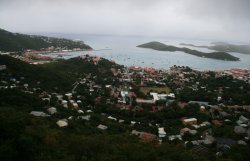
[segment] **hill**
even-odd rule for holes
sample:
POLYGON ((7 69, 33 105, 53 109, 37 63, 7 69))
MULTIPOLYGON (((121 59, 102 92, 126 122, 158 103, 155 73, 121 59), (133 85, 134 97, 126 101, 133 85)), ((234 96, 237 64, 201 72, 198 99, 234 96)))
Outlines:
MULTIPOLYGON (((207 131, 207 128, 212 129, 216 136, 244 138, 244 135, 234 135, 232 126, 226 124, 220 127, 213 125, 206 127, 200 128, 196 136, 184 135, 182 140, 169 140, 173 133, 178 134, 183 125, 180 120, 185 117, 199 118, 199 123, 209 119, 211 114, 200 112, 200 105, 188 105, 184 108, 180 108, 174 103, 159 111, 152 112, 149 105, 131 105, 141 110, 124 109, 118 101, 121 96, 117 96, 123 89, 128 87, 137 88, 133 82, 123 82, 120 78, 128 75, 124 68, 103 58, 86 56, 40 65, 32 65, 11 57, 0 55, 0 65, 6 65, 5 69, 0 69, 0 156, 1 160, 8 161, 18 160, 23 161, 82 161, 86 160, 95 161, 142 161, 161 161, 165 160, 192 161, 201 161, 216 160, 220 161, 231 160, 238 161, 249 160, 249 141, 244 145, 235 145, 225 151, 225 155, 219 157, 214 153, 221 152, 219 144, 192 146, 191 140, 201 139, 200 136, 207 131), (167 129, 167 136, 163 138, 161 144, 158 140, 157 133, 159 125, 167 129), (58 124, 59 121, 67 123, 64 127, 58 124), (46 115, 33 115, 41 112, 46 115), (98 128, 102 124, 106 129, 98 128), (74 106, 75 102, 79 106, 74 106)), ((230 95, 229 100, 235 100, 230 93, 235 93, 238 99, 242 98, 241 93, 247 93, 249 87, 248 83, 243 84, 227 77, 223 79, 215 77, 213 73, 208 77, 187 68, 183 68, 187 76, 192 76, 193 80, 185 83, 189 86, 200 81, 200 87, 209 82, 208 93, 204 90, 199 90, 201 94, 191 89, 180 91, 183 98, 207 97, 211 93, 217 93, 217 86, 233 87, 236 92, 232 92, 227 88, 230 95)), ((176 81, 175 77, 168 75, 164 81, 180 88, 170 81, 176 81)), ((141 71, 132 70, 132 80, 141 75, 141 71)), ((243 113, 245 117, 250 117, 249 113, 243 113)), ((249 99, 247 94, 243 100, 249 99)), ((235 116, 230 120, 236 120, 235 116)))
POLYGON ((28 35, 16 33, 12 33, 2 29, 0 29, 0 51, 10 52, 15 51, 21 51, 29 49, 34 49, 38 50, 43 48, 47 48, 52 46, 61 48, 66 49, 80 48, 83 49, 91 49, 91 47, 85 44, 81 41, 75 41, 67 39, 65 39, 50 37, 34 35, 28 35))
POLYGON ((111 62, 105 59, 99 59, 98 64, 91 62, 91 57, 77 58, 70 59, 43 65, 32 65, 8 56, 0 56, 0 65, 6 65, 6 69, 0 71, 0 141, 0 156, 1 160, 8 161, 16 160, 25 161, 39 161, 43 160, 50 161, 81 161, 88 160, 97 161, 101 160, 106 161, 118 160, 125 161, 149 161, 176 160, 176 158, 181 161, 188 160, 192 160, 196 161, 205 159, 194 154, 188 151, 182 146, 178 146, 167 144, 160 146, 153 142, 143 142, 137 137, 130 134, 132 128, 129 121, 122 123, 108 119, 105 113, 125 112, 126 119, 130 119, 130 112, 126 111, 121 111, 110 104, 101 103, 97 103, 96 98, 101 95, 106 103, 105 92, 110 91, 105 87, 105 83, 115 85, 113 74, 111 72, 111 68, 120 68, 117 64, 111 62), (62 106, 61 99, 68 100, 68 104, 74 100, 80 100, 79 107, 85 112, 80 112, 69 107, 67 108, 62 106), (72 98, 66 97, 65 93, 60 91, 67 91, 72 88, 72 83, 79 80, 80 77, 82 82, 77 89, 77 93, 73 93, 72 98), (31 115, 31 111, 40 111, 47 113, 50 108, 56 108, 56 113, 44 117, 40 117, 31 115), (59 127, 57 124, 58 120, 67 120, 68 127, 59 127), (97 128, 100 123, 108 126, 108 130, 102 130, 97 128), (10 88, 1 88, 7 85, 10 88), (89 92, 93 87, 95 91, 89 92), (27 83, 28 87, 23 87, 27 83), (97 87, 102 85, 102 89, 97 87), (86 112, 91 110, 93 112, 86 112))
POLYGON ((90 74, 96 75, 97 79, 104 82, 103 77, 110 78, 114 78, 110 70, 111 66, 119 66, 105 59, 101 59, 96 66, 93 62, 84 60, 79 57, 66 60, 62 60, 52 63, 41 65, 35 65, 29 64, 18 59, 7 56, 0 55, 0 65, 7 65, 7 72, 10 73, 9 78, 17 78, 24 77, 27 83, 35 87, 38 86, 45 90, 51 91, 56 90, 63 92, 69 91, 72 87, 72 85, 80 76, 90 74), (39 84, 36 83, 39 82, 39 84))
POLYGON ((233 61, 239 61, 239 58, 233 56, 225 52, 216 52, 206 53, 195 50, 192 50, 188 48, 181 48, 174 46, 164 44, 159 42, 154 41, 152 42, 151 42, 137 46, 138 47, 144 48, 148 48, 161 51, 169 51, 173 52, 176 51, 180 51, 184 52, 188 54, 194 55, 200 57, 216 59, 220 60, 233 61))
POLYGON ((181 43, 180 45, 187 46, 202 48, 205 48, 217 51, 226 52, 235 52, 245 54, 250 54, 250 45, 237 45, 228 43, 220 42, 214 42, 212 44, 214 45, 210 46, 197 46, 197 45, 181 43))

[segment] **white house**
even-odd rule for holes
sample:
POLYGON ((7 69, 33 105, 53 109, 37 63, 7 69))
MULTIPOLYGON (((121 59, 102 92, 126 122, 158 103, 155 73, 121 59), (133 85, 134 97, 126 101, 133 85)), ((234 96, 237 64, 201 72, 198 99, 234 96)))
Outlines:
POLYGON ((166 136, 166 132, 165 132, 164 128, 160 127, 162 128, 158 128, 158 134, 160 138, 162 138, 166 136))
POLYGON ((31 115, 39 117, 46 117, 51 116, 41 111, 33 111, 29 113, 31 114, 31 115))
POLYGON ((52 115, 56 113, 57 113, 57 109, 55 107, 51 107, 46 110, 52 115))
POLYGON ((68 121, 65 119, 61 119, 63 120, 59 120, 55 123, 60 127, 63 127, 68 126, 68 121))
POLYGON ((111 116, 110 116, 107 118, 112 120, 117 121, 117 119, 111 116))
POLYGON ((101 124, 97 126, 98 129, 105 130, 109 127, 106 126, 101 124))

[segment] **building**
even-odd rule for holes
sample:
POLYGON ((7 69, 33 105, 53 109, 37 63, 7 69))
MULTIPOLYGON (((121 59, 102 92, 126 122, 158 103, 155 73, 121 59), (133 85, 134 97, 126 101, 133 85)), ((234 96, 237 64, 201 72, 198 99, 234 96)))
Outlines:
POLYGON ((158 94, 153 92, 152 92, 149 94, 153 96, 153 100, 156 101, 160 100, 159 99, 158 94))
POLYGON ((205 112, 206 110, 205 106, 200 106, 200 112, 205 112))
POLYGON ((6 65, 0 65, 0 71, 5 70, 7 68, 6 65))
POLYGON ((38 117, 47 117, 51 116, 41 111, 33 111, 29 113, 32 115, 38 117))
POLYGON ((51 107, 46 110, 52 115, 56 113, 57 113, 57 109, 55 107, 51 107))
POLYGON ((149 100, 138 98, 136 98, 136 102, 138 103, 145 104, 154 104, 155 103, 154 100, 149 100))
POLYGON ((98 129, 105 130, 109 127, 106 126, 101 124, 97 126, 98 129))
POLYGON ((59 120, 55 123, 60 127, 63 127, 68 126, 68 121, 65 119, 61 119, 63 120, 59 120))
POLYGON ((183 135, 189 132, 191 130, 188 128, 182 128, 180 131, 180 135, 183 135))
POLYGON ((153 134, 145 132, 141 132, 134 130, 132 130, 131 134, 134 135, 138 136, 143 142, 149 142, 156 141, 157 140, 157 136, 153 134))
POLYGON ((183 125, 193 125, 197 124, 197 119, 195 118, 191 118, 187 119, 183 119, 182 121, 183 125))
POLYGON ((158 128, 158 134, 160 138, 162 138, 166 136, 166 132, 165 132, 164 128, 158 128))

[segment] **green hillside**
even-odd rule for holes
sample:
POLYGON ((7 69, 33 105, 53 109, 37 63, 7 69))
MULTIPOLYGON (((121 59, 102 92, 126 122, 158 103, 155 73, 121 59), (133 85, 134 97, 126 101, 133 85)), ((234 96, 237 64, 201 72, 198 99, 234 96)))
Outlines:
POLYGON ((80 58, 74 58, 67 60, 61 60, 57 62, 41 65, 33 65, 29 64, 17 59, 8 56, 4 56, 0 55, 0 64, 3 64, 7 66, 7 72, 11 73, 10 78, 25 77, 26 81, 34 87, 38 86, 44 89, 49 91, 58 89, 60 91, 66 92, 72 88, 72 84, 80 77, 91 73, 97 76, 97 79, 104 82, 103 77, 114 78, 110 70, 110 69, 114 64, 103 58, 98 64, 99 65, 94 65, 92 62, 84 61, 80 58), (39 82, 39 84, 36 83, 39 82))
POLYGON ((2 29, 0 29, 0 51, 20 51, 28 49, 36 49, 47 48, 51 46, 64 48, 67 49, 79 48, 84 49, 91 49, 91 47, 85 44, 81 41, 75 41, 67 39, 56 38, 43 36, 32 35, 28 35, 16 33, 12 33, 2 29))

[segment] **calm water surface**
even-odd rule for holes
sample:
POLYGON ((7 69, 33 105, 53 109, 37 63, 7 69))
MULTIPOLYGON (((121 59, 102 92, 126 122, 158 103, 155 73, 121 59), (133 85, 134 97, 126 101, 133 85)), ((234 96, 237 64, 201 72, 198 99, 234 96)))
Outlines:
MULTIPOLYGON (((180 39, 154 38, 145 37, 115 36, 86 35, 66 34, 45 34, 51 36, 63 37, 73 39, 78 39, 82 40, 96 50, 101 49, 111 49, 109 50, 90 51, 82 52, 74 52, 70 53, 70 56, 65 56, 66 59, 86 54, 100 56, 110 60, 113 60, 117 63, 128 66, 136 66, 151 67, 169 69, 172 65, 188 66, 194 69, 203 70, 221 70, 235 68, 246 68, 250 69, 250 55, 237 53, 229 53, 235 56, 240 58, 240 61, 225 61, 206 58, 202 58, 181 52, 177 52, 157 51, 149 49, 139 48, 135 47, 138 45, 152 41, 159 41, 166 44, 173 45, 181 47, 180 43, 190 43, 196 45, 210 45, 211 41, 186 40, 180 39)), ((192 47, 187 47, 205 52, 212 52, 212 50, 192 47)))

